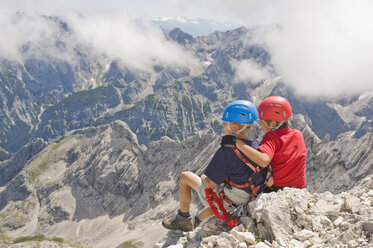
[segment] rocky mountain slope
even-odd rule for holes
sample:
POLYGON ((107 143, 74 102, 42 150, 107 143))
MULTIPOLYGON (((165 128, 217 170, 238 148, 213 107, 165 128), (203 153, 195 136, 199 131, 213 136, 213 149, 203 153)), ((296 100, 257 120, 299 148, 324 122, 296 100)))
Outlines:
MULTIPOLYGON (((119 228, 116 239, 124 237, 131 228, 129 221, 134 218, 148 212, 158 215, 154 209, 163 203, 164 199, 173 195, 173 190, 180 172, 186 168, 201 169, 207 162, 211 152, 195 156, 203 151, 217 145, 215 136, 207 133, 182 143, 170 140, 166 138, 155 143, 150 144, 148 148, 139 145, 136 137, 124 122, 114 122, 108 125, 88 129, 81 133, 70 136, 58 143, 48 146, 36 156, 26 156, 31 158, 24 169, 7 184, 0 194, 1 224, 1 232, 14 231, 15 234, 32 234, 39 231, 50 235, 54 234, 72 239, 77 239, 92 246, 100 236, 108 235, 106 242, 110 237, 110 231, 119 228), (95 222, 109 224, 100 230, 83 231, 95 222), (95 240, 91 240, 89 232, 96 236, 95 240)), ((144 224, 140 222, 136 226, 144 224)))
MULTIPOLYGON (((226 247, 244 247, 242 243, 246 240, 247 244, 263 240, 274 247, 329 247, 334 245, 367 246, 371 245, 372 224, 372 187, 371 183, 372 169, 372 135, 368 134, 357 139, 344 135, 334 141, 320 140, 312 131, 301 114, 292 119, 292 125, 303 132, 308 149, 307 166, 307 190, 297 190, 289 189, 277 194, 269 194, 261 197, 249 207, 255 225, 247 218, 243 220, 244 225, 224 234, 214 218, 195 233, 186 234, 170 232, 160 226, 161 219, 174 214, 178 207, 178 179, 180 172, 186 170, 201 173, 218 147, 219 137, 212 130, 201 132, 183 141, 176 141, 165 137, 146 146, 139 144, 136 136, 125 122, 117 121, 105 125, 79 130, 58 142, 47 146, 41 141, 30 144, 10 160, 5 161, 0 168, 0 174, 9 173, 9 164, 23 160, 24 167, 18 173, 13 171, 13 179, 0 189, 0 232, 12 237, 43 234, 49 237, 60 237, 70 242, 78 242, 84 246, 97 247, 116 247, 123 242, 133 239, 141 240, 148 247, 166 247, 173 244, 179 247, 209 247, 213 244, 226 244, 226 247), (337 194, 325 193, 326 189, 337 194)), ((198 210, 198 201, 194 201, 193 212, 198 210)), ((28 245, 41 245, 41 242, 35 242, 28 245)), ((259 136, 254 129, 251 136, 259 136)), ((68 244, 55 243, 61 247, 68 244)), ((52 241, 43 241, 46 245, 52 241)), ((18 247, 16 243, 12 247, 18 247)))
MULTIPOLYGON (((264 82, 236 80, 234 62, 249 60, 274 71, 269 53, 262 46, 250 44, 246 42, 252 36, 251 30, 244 28, 197 37, 193 37, 178 29, 171 31, 167 39, 192 54, 199 62, 198 68, 188 68, 174 69, 161 64, 154 67, 152 72, 146 72, 125 67, 119 61, 96 52, 85 45, 78 42, 76 35, 68 24, 57 18, 49 18, 48 21, 56 22, 59 28, 51 41, 45 41, 48 45, 48 49, 55 49, 60 54, 75 58, 70 61, 62 58, 37 57, 29 54, 44 44, 28 44, 23 47, 21 60, 15 61, 8 58, 0 58, 0 148, 12 154, 35 138, 42 138, 47 142, 62 138, 68 133, 76 129, 108 123, 117 120, 125 121, 137 136, 140 143, 145 145, 164 136, 176 139, 183 140, 198 131, 210 128, 218 132, 219 115, 230 101, 236 99, 247 99, 258 103, 266 96, 273 94, 280 94, 288 98, 292 104, 295 113, 304 115, 308 124, 321 140, 328 133, 333 141, 338 135, 347 131, 354 131, 357 138, 372 130, 372 104, 364 104, 364 108, 353 99, 342 102, 336 100, 318 99, 309 100, 295 94, 285 83, 278 79, 270 79, 264 82), (346 118, 346 112, 351 114, 346 118)), ((372 97, 364 95, 359 98, 368 103, 372 97)))

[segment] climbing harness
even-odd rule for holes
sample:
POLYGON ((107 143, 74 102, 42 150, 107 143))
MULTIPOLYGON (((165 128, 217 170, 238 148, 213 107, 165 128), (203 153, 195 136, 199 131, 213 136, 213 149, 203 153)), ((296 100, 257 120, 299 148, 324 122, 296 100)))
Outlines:
POLYGON ((209 204, 211 209, 214 213, 217 218, 221 220, 225 220, 228 226, 233 227, 239 220, 238 216, 233 219, 235 220, 231 220, 228 213, 224 207, 222 202, 217 195, 211 188, 206 188, 208 189, 205 189, 206 198, 209 204), (213 203, 213 199, 215 201, 219 208, 222 213, 222 216, 219 212, 213 203))
MULTIPOLYGON (((236 206, 224 193, 224 188, 219 194, 219 198, 217 195, 210 187, 205 190, 205 195, 211 209, 216 217, 221 220, 225 220, 228 226, 232 227, 239 221, 239 217, 242 211, 243 205, 236 206), (226 201, 227 203, 236 207, 229 215, 227 211, 224 207, 222 201, 226 201), (236 212, 238 211, 237 217, 234 218, 232 221, 229 216, 236 212), (217 209, 214 204, 213 201, 215 201, 222 214, 222 216, 217 209)), ((244 184, 237 184, 232 181, 228 178, 225 179, 226 184, 240 189, 250 187, 252 192, 252 193, 248 202, 250 202, 253 198, 257 197, 258 193, 260 189, 264 188, 270 177, 272 169, 270 164, 268 167, 268 171, 264 183, 261 185, 255 186, 252 180, 252 176, 257 173, 260 173, 260 168, 254 166, 245 159, 241 154, 237 148, 231 147, 240 160, 244 162, 254 173, 248 178, 248 182, 244 184)))
POLYGON ((244 184, 237 184, 232 181, 228 178, 225 179, 228 184, 234 187, 239 188, 243 188, 250 187, 252 191, 251 197, 250 197, 249 201, 253 200, 251 199, 257 197, 259 191, 263 188, 270 178, 272 170, 271 164, 268 165, 268 170, 266 174, 264 183, 261 185, 255 186, 252 180, 252 176, 257 173, 260 173, 260 167, 255 167, 244 158, 236 147, 232 147, 232 149, 242 162, 244 162, 254 173, 250 175, 249 179, 248 177, 248 182, 244 184))

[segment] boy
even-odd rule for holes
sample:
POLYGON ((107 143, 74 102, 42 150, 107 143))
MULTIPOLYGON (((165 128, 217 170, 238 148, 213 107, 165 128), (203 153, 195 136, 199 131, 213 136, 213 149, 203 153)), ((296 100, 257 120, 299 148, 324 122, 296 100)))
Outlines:
MULTIPOLYGON (((218 195, 222 192, 227 197, 226 201, 232 201, 233 205, 239 205, 246 204, 252 197, 253 192, 251 187, 246 185, 249 176, 253 175, 252 180, 255 186, 262 185, 266 182, 265 173, 255 173, 254 176, 252 170, 241 158, 248 160, 254 168, 261 168, 243 155, 240 158, 237 154, 238 150, 235 148, 222 146, 217 151, 202 175, 200 177, 192 172, 182 172, 180 177, 179 202, 180 208, 177 215, 172 219, 166 219, 162 221, 162 225, 166 228, 172 230, 191 231, 198 226, 200 222, 214 215, 214 213, 205 197, 205 189, 209 188, 214 190, 218 195), (192 199, 192 189, 196 191, 202 204, 206 207, 194 217, 191 217, 189 213, 190 204, 192 199), (237 186, 242 186, 241 189, 231 185, 224 187, 224 181, 231 182, 237 186)), ((234 135, 238 139, 248 146, 254 149, 257 147, 257 143, 248 139, 246 136, 253 122, 258 120, 258 113, 256 108, 250 101, 239 100, 231 103, 226 107, 222 118, 225 135, 234 135)), ((260 193, 261 189, 256 193, 260 193)))
POLYGON ((292 114, 292 110, 288 101, 284 98, 280 96, 270 96, 262 101, 258 109, 260 119, 259 123, 262 129, 265 133, 258 149, 252 148, 239 140, 235 141, 234 137, 230 136, 223 137, 222 145, 227 146, 235 146, 255 163, 262 167, 266 167, 271 162, 274 182, 274 187, 265 190, 265 192, 276 191, 285 187, 289 187, 304 188, 306 185, 305 168, 307 152, 302 133, 298 130, 289 128, 289 123, 288 119, 292 114))

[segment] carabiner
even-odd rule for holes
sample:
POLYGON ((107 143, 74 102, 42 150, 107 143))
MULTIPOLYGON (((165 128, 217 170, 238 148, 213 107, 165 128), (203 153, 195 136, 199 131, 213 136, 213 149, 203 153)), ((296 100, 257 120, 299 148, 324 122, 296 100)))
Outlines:
POLYGON ((230 215, 234 214, 238 209, 239 211, 237 216, 239 217, 241 214, 242 213, 243 205, 239 205, 239 206, 230 212, 230 215))

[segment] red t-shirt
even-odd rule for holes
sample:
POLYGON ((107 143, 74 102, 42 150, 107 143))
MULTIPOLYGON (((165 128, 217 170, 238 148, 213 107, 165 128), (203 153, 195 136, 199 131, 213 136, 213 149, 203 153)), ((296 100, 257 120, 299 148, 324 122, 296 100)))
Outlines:
POLYGON ((306 185, 305 168, 307 152, 302 133, 296 129, 285 128, 266 133, 263 138, 258 149, 259 150, 266 153, 271 159, 272 170, 273 170, 274 185, 278 187, 291 187, 304 188, 306 185))

